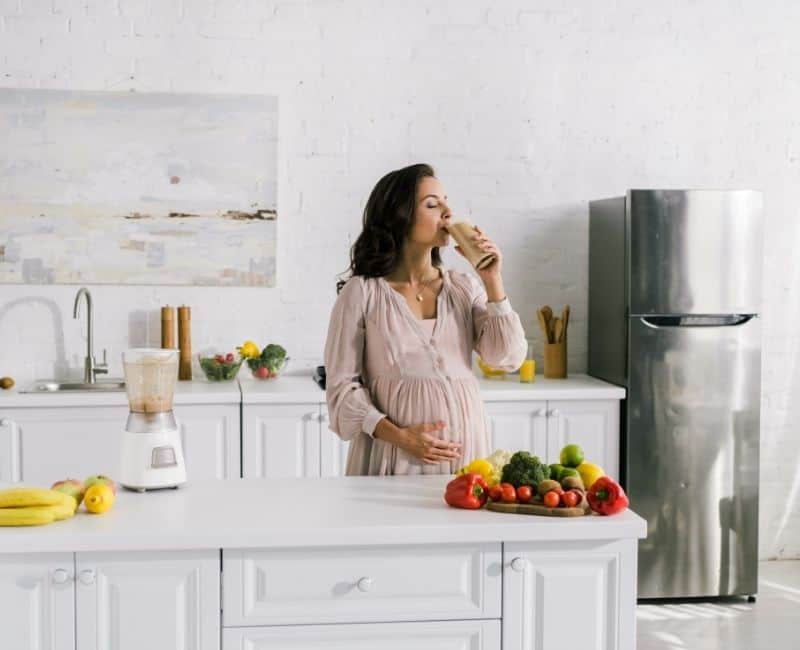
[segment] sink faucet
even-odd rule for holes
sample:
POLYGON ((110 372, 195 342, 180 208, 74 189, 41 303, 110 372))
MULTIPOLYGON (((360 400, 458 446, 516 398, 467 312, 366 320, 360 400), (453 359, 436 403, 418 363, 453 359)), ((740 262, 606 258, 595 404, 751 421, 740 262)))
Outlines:
POLYGON ((96 383, 96 374, 108 374, 108 369, 106 357, 106 350, 103 351, 103 363, 96 363, 93 354, 93 323, 92 300, 91 295, 87 288, 81 287, 76 295, 74 305, 73 316, 76 320, 79 316, 80 298, 84 295, 87 306, 87 321, 88 325, 87 346, 87 353, 84 365, 84 383, 92 384, 96 383))

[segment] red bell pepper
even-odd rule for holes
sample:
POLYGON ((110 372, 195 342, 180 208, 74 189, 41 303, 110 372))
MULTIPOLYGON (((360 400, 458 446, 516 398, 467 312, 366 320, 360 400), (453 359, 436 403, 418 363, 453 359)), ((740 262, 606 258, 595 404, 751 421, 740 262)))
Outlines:
POLYGON ((622 487, 606 475, 597 479, 589 489, 586 495, 588 501, 591 509, 601 515, 613 515, 623 511, 629 506, 629 501, 622 487))
POLYGON ((488 498, 488 487, 486 481, 480 474, 474 473, 467 473, 459 476, 446 485, 445 500, 448 505, 455 507, 470 509, 477 509, 482 507, 486 502, 488 498))

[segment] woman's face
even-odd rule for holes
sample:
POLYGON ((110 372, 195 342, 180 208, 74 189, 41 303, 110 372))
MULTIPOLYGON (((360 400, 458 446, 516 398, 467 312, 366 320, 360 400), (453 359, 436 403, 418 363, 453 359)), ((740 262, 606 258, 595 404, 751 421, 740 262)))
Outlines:
POLYGON ((444 189, 439 180, 433 177, 425 177, 420 181, 417 191, 413 225, 409 237, 409 241, 417 244, 438 247, 448 246, 449 236, 444 228, 450 221, 451 214, 444 189))

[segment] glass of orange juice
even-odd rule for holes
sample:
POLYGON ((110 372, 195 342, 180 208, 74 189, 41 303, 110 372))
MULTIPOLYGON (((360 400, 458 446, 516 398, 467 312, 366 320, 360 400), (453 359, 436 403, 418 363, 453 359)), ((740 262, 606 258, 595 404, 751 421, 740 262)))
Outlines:
POLYGON ((529 342, 526 357, 519 369, 519 381, 525 383, 532 383, 535 379, 535 361, 533 357, 533 344, 529 342))

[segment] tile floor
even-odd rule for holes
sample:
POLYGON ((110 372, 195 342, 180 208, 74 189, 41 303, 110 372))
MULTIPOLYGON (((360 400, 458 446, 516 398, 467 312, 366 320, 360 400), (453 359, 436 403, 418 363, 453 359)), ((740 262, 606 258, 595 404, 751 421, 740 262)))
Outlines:
POLYGON ((759 589, 756 602, 751 604, 745 600, 724 602, 658 605, 640 605, 637 609, 637 650, 785 650, 800 648, 800 561, 761 562, 759 569, 759 589))

